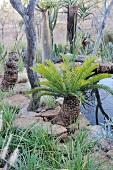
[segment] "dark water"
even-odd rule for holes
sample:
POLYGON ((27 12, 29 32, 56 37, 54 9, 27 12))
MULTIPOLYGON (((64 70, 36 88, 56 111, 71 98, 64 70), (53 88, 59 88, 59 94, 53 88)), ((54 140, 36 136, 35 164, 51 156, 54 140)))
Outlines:
MULTIPOLYGON (((103 90, 100 90, 96 89, 87 93, 87 101, 86 99, 87 104, 84 104, 81 109, 81 112, 85 114, 85 115, 88 119, 92 125, 104 123, 105 121, 105 119, 111 119, 109 118, 113 117, 113 96, 107 92, 103 90)), ((101 84, 103 84, 108 86, 113 89, 113 79, 109 78, 107 78, 102 80, 98 83, 101 84)))

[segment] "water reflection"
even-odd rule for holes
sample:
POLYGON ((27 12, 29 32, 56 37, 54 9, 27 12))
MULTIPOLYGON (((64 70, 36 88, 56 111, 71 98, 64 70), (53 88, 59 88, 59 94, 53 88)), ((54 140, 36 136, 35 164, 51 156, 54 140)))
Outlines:
MULTIPOLYGON (((105 119, 110 119, 110 117, 113 117, 113 96, 111 95, 107 92, 103 90, 94 89, 94 90, 87 92, 86 97, 87 98, 86 103, 82 105, 81 112, 84 113, 89 120, 92 125, 97 124, 99 124, 104 123, 105 119)), ((108 86, 112 88, 113 90, 113 79, 109 78, 105 79, 99 82, 99 84, 103 84, 108 86)))

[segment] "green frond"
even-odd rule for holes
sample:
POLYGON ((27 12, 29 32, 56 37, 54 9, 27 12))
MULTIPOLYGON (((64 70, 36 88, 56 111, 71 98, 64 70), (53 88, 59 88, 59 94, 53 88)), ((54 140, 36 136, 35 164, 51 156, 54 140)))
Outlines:
POLYGON ((86 89, 89 85, 93 85, 93 83, 96 83, 105 78, 110 78, 111 76, 111 74, 105 73, 104 74, 100 74, 93 76, 87 80, 84 81, 84 84, 83 82, 80 88, 80 90, 82 90, 86 89))
MULTIPOLYGON (((37 87, 37 88, 31 90, 26 93, 26 94, 30 94, 36 92, 44 91, 47 92, 51 92, 52 93, 53 92, 54 94, 54 90, 50 88, 37 87)), ((55 93, 57 93, 56 90, 55 93)))
POLYGON ((47 81, 44 81, 40 82, 36 82, 36 84, 44 85, 45 86, 52 89, 54 91, 55 91, 60 94, 64 95, 68 92, 67 91, 60 89, 54 86, 51 82, 47 81))
POLYGON ((84 65, 79 66, 78 65, 76 69, 75 67, 76 75, 74 81, 73 81, 71 89, 72 88, 76 86, 76 88, 78 88, 80 79, 81 79, 83 75, 84 78, 86 75, 84 76, 85 72, 89 69, 89 66, 90 68, 93 62, 94 62, 97 57, 94 56, 89 58, 82 64, 84 65))
POLYGON ((101 84, 95 84, 97 85, 92 85, 87 88, 86 90, 99 88, 104 90, 108 92, 112 95, 113 95, 113 90, 109 87, 105 85, 101 84))
POLYGON ((49 71, 49 67, 48 67, 43 64, 39 64, 37 68, 31 68, 32 70, 39 73, 40 74, 49 81, 56 87, 62 89, 63 89, 62 85, 62 81, 58 81, 57 77, 58 78, 59 77, 54 74, 53 73, 50 68, 50 70, 49 71))
POLYGON ((92 64, 91 66, 86 69, 83 73, 81 77, 81 79, 85 79, 93 74, 93 71, 98 68, 99 65, 97 64, 92 64))

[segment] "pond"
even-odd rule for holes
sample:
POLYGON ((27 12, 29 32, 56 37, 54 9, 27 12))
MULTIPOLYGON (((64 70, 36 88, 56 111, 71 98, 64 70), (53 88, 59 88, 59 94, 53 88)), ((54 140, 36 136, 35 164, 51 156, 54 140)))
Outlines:
MULTIPOLYGON (((81 112, 85 114, 86 118, 90 121, 91 125, 100 124, 105 122, 105 119, 109 119, 109 118, 113 117, 113 96, 107 92, 101 89, 101 90, 99 90, 97 89, 93 90, 87 93, 86 96, 87 100, 86 101, 87 103, 82 105, 81 110, 81 112)), ((108 86, 113 89, 113 79, 111 78, 107 78, 102 80, 98 83, 101 84, 103 84, 108 86)))

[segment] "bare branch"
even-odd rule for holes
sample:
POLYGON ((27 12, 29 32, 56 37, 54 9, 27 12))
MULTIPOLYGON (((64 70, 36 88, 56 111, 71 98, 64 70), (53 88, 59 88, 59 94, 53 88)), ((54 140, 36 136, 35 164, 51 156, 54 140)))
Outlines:
POLYGON ((10 2, 14 9, 23 17, 24 15, 24 7, 21 0, 10 0, 10 2))
POLYGON ((97 37, 94 48, 92 54, 92 55, 96 55, 98 47, 100 43, 100 41, 102 37, 103 31, 105 27, 108 15, 110 12, 111 8, 113 4, 113 0, 111 0, 110 4, 109 5, 104 14, 104 17, 101 25, 100 30, 97 36, 97 37))

